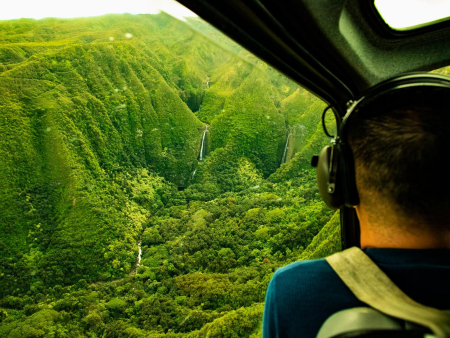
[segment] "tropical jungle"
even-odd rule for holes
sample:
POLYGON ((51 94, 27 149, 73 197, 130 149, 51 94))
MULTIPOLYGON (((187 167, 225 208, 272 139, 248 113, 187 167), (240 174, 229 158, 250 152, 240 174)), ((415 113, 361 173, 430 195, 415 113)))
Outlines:
POLYGON ((277 268, 298 260, 324 257, 340 249, 339 216, 321 201, 316 185, 315 171, 310 165, 310 157, 330 142, 323 134, 320 118, 325 104, 198 18, 176 19, 164 13, 139 15, 119 14, 73 19, 23 19, 0 21, 0 337, 260 337, 265 291, 272 275, 277 268))

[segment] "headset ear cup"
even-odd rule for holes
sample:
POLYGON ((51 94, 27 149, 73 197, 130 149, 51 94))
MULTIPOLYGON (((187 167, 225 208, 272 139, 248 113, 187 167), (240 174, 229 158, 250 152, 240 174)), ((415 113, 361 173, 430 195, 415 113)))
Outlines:
POLYGON ((339 153, 336 147, 325 146, 322 150, 319 157, 317 168, 317 180, 320 194, 323 200, 330 208, 337 209, 341 208, 344 204, 344 199, 342 194, 342 190, 338 176, 339 153))

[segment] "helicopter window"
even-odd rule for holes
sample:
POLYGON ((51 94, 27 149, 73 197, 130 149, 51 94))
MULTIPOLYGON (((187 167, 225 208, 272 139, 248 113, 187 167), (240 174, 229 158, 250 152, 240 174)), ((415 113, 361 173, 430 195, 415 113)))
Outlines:
POLYGON ((407 31, 435 24, 441 22, 449 20, 450 16, 450 1, 448 0, 429 1, 425 0, 398 0, 394 1, 390 0, 375 0, 374 4, 380 15, 386 24, 392 29, 398 31, 407 31))
MULTIPOLYGON (((169 0, 89 1, 16 0, 0 11, 0 334, 20 330, 22 336, 53 334, 64 336, 90 336, 159 337, 219 335, 226 330, 230 336, 248 337, 260 329, 265 292, 274 270, 295 260, 321 257, 340 249, 339 214, 325 206, 320 199, 310 158, 330 142, 322 131, 321 116, 327 104, 278 72, 189 11, 169 0), (158 4, 164 13, 151 6, 158 4)), ((328 132, 335 134, 333 113, 326 114, 328 132)))

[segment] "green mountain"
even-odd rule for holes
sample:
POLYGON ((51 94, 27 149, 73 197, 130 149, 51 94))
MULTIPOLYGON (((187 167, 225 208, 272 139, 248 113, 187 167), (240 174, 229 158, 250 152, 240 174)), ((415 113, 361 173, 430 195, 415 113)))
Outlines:
POLYGON ((326 143, 319 122, 324 104, 247 52, 201 20, 192 18, 184 23, 162 13, 157 15, 109 15, 95 18, 34 20, 24 19, 0 22, 0 208, 0 337, 243 337, 258 336, 266 287, 275 269, 298 259, 316 258, 337 250, 339 241, 337 216, 322 203, 315 186, 315 174, 309 165, 309 157, 326 143), (203 147, 202 161, 197 161, 203 147))

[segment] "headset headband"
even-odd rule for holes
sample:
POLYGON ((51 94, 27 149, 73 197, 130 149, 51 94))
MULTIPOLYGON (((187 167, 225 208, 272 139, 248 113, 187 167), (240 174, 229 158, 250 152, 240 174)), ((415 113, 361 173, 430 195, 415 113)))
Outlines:
MULTIPOLYGON (((338 131, 332 142, 333 146, 324 148, 318 157, 313 158, 313 165, 318 167, 317 178, 321 195, 326 204, 334 209, 338 209, 344 206, 353 206, 359 204, 359 198, 356 186, 353 154, 347 143, 349 121, 357 114, 364 110, 363 108, 375 101, 380 99, 390 93, 412 88, 430 87, 450 89, 450 78, 442 75, 425 73, 414 73, 394 78, 383 82, 373 87, 364 94, 355 100, 348 103, 348 110, 342 120, 335 114, 338 131)), ((326 134, 330 136, 326 129, 324 116, 327 110, 325 110, 322 120, 323 126, 326 134)))
POLYGON ((450 77, 438 74, 426 73, 412 73, 410 74, 401 76, 387 80, 371 88, 363 95, 357 99, 348 103, 349 108, 348 108, 346 113, 342 120, 336 120, 338 128, 338 137, 335 138, 341 143, 345 143, 348 131, 347 122, 349 118, 362 108, 377 99, 391 92, 416 87, 437 87, 450 89, 450 77))

